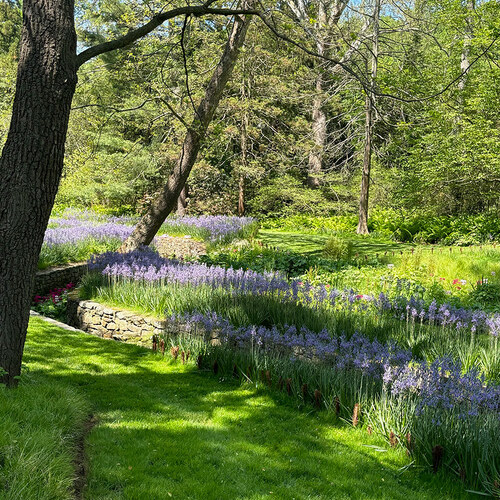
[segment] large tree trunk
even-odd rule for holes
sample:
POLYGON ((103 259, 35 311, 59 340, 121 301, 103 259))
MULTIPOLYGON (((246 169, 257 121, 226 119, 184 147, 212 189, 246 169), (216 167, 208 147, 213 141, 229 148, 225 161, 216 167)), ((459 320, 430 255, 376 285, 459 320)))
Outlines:
POLYGON ((243 44, 250 21, 249 17, 235 17, 234 25, 223 54, 206 89, 205 95, 196 111, 195 119, 188 130, 185 137, 181 152, 174 168, 161 192, 156 196, 146 214, 141 218, 131 235, 121 246, 120 251, 125 252, 133 250, 139 247, 150 243, 162 224, 173 209, 181 191, 185 184, 193 166, 205 135, 219 102, 226 84, 230 77, 236 63, 239 50, 243 44))
POLYGON ((380 0, 375 0, 375 4, 373 16, 373 27, 372 64, 370 82, 370 89, 367 90, 366 95, 365 126, 365 142, 363 162, 361 188, 360 192, 359 215, 357 230, 357 234, 368 234, 369 232, 367 224, 368 220, 369 191, 371 172, 372 142, 373 137, 375 86, 375 81, 377 76, 378 60, 378 42, 379 28, 380 0))
POLYGON ((76 84, 76 37, 73 18, 73 2, 69 0, 23 0, 23 24, 15 98, 8 137, 0 159, 0 320, 0 382, 11 386, 16 385, 20 373, 22 356, 27 328, 34 276, 45 231, 53 204, 63 166, 64 148, 71 103, 76 84))

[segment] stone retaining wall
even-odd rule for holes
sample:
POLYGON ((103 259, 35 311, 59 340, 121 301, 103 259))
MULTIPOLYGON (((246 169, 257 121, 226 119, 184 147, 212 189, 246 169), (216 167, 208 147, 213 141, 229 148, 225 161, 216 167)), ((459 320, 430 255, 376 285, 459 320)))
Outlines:
POLYGON ((191 239, 189 236, 179 237, 164 235, 157 238, 157 245, 158 253, 163 257, 169 258, 174 256, 178 258, 181 257, 196 257, 206 254, 206 247, 205 243, 191 239))
POLYGON ((54 267, 39 271, 36 273, 34 290, 34 295, 46 295, 50 290, 64 286, 70 283, 77 284, 81 279, 83 275, 87 273, 87 263, 76 263, 74 264, 68 264, 64 266, 54 267))
MULTIPOLYGON (((195 335, 214 345, 220 345, 219 331, 204 331, 200 329, 193 333, 190 325, 177 323, 137 314, 129 311, 108 307, 93 301, 80 300, 77 292, 73 291, 68 295, 67 312, 67 323, 71 326, 96 336, 139 345, 149 348, 153 347, 152 335, 169 334, 183 332, 189 335, 195 335)), ((306 352, 303 348, 295 347, 291 352, 295 358, 312 361, 317 360, 314 350, 306 352)))
POLYGON ((159 320, 155 318, 137 315, 131 312, 108 307, 102 305, 96 302, 79 300, 76 293, 70 293, 67 306, 67 320, 69 325, 99 337, 106 338, 143 345, 148 347, 152 346, 152 335, 163 333, 166 329, 166 321, 159 320))

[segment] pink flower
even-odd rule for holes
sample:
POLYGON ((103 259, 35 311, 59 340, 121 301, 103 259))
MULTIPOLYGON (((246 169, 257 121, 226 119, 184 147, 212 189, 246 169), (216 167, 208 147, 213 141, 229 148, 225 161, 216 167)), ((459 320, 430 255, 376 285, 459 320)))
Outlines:
POLYGON ((460 280, 458 279, 454 279, 452 283, 453 285, 457 285, 455 284, 459 283, 460 280))

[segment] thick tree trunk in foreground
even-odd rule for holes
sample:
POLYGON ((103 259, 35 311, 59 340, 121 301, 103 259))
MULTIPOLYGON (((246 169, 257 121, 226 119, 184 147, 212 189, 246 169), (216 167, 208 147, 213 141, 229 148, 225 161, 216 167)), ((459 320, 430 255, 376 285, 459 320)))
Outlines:
POLYGON ((0 382, 14 387, 20 374, 22 356, 27 328, 34 276, 45 231, 53 204, 63 166, 64 148, 71 103, 76 83, 76 37, 73 19, 73 2, 69 0, 23 0, 23 26, 15 97, 9 133, 0 160, 0 382))
POLYGON ((148 245, 156 234, 162 224, 174 208, 180 193, 185 184, 193 166, 205 135, 219 102, 226 84, 230 77, 236 63, 239 50, 243 44, 250 21, 249 17, 235 17, 233 28, 220 60, 208 85, 204 97, 196 111, 196 116, 186 134, 179 158, 163 189, 157 196, 146 213, 140 220, 131 235, 121 246, 120 251, 125 252, 133 250, 143 245, 148 245))
POLYGON ((375 96, 374 91, 378 65, 378 51, 380 0, 375 0, 375 4, 373 18, 373 28, 372 61, 370 84, 370 89, 367 90, 366 101, 365 134, 365 142, 363 162, 361 188, 360 192, 359 215, 357 230, 357 234, 369 234, 367 223, 368 219, 369 191, 371 172, 372 143, 373 135, 374 113, 374 100, 375 96))

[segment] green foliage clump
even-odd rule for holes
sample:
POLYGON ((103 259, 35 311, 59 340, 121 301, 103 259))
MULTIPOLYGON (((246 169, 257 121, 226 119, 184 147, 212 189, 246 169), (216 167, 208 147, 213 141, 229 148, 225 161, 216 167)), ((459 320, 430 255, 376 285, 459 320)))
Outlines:
POLYGON ((109 238, 105 240, 92 238, 87 238, 76 242, 51 246, 43 245, 39 256, 38 269, 42 270, 54 266, 58 266, 70 263, 85 262, 90 256, 103 253, 109 251, 116 251, 123 241, 118 238, 109 238))
POLYGON ((325 256, 334 260, 350 260, 352 256, 353 246, 352 242, 343 238, 333 237, 328 239, 323 250, 325 256))
POLYGON ((74 485, 76 449, 77 441, 83 435, 85 418, 91 410, 86 400, 73 388, 62 382, 28 373, 22 376, 20 387, 15 390, 0 389, 0 419, 1 423, 0 442, 0 497, 4 500, 34 499, 39 500, 68 500, 74 497, 74 485))
POLYGON ((354 232, 357 225, 357 217, 353 215, 323 216, 299 215, 296 214, 284 217, 264 219, 261 223, 262 229, 266 229, 297 232, 326 233, 339 232, 354 232))
POLYGON ((208 255, 200 257, 200 261, 208 265, 215 265, 228 268, 231 267, 235 269, 251 269, 258 272, 266 272, 273 271, 280 272, 291 278, 299 276, 307 272, 313 268, 317 271, 321 270, 325 272, 333 272, 339 269, 339 264, 327 259, 311 255, 305 255, 299 252, 264 246, 260 243, 256 243, 238 247, 233 246, 210 251, 208 255))
MULTIPOLYGON (((368 223, 369 231, 377 236, 389 237, 396 241, 414 243, 455 245, 473 245, 489 242, 500 239, 500 219, 496 213, 487 213, 471 215, 443 216, 430 215, 422 212, 399 211, 379 208, 371 211, 368 223)), ((304 215, 296 215, 285 218, 276 218, 262 221, 262 228, 285 231, 295 231, 317 233, 341 233, 354 234, 357 223, 356 215, 323 217, 319 217, 304 215)))

